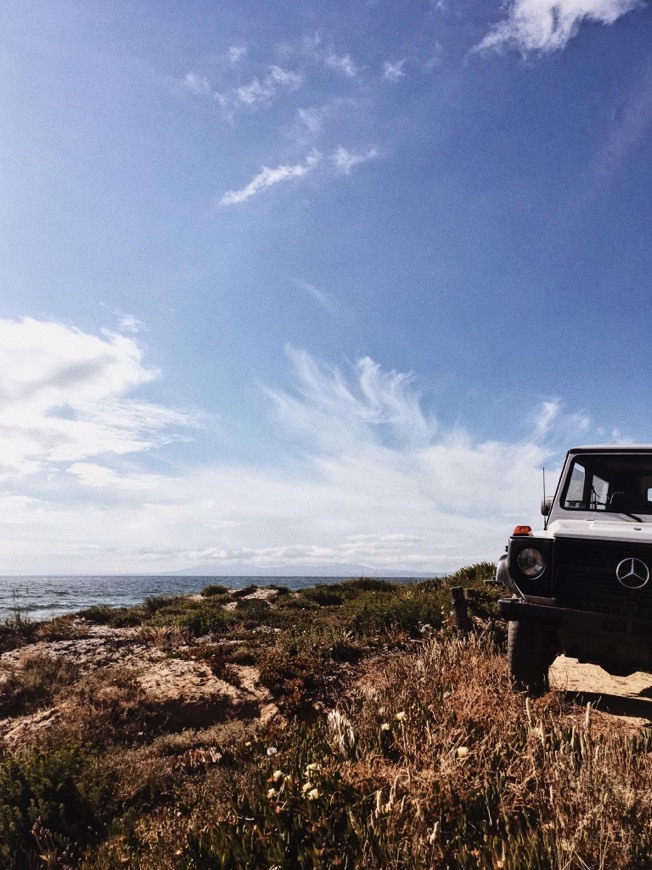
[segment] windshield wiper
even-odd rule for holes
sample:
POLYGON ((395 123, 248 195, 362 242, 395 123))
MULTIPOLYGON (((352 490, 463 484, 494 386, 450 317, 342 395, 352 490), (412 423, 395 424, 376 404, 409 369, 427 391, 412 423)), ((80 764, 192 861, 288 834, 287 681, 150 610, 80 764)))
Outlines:
POLYGON ((641 523, 645 522, 638 516, 633 514, 626 511, 620 510, 608 510, 607 513, 616 513, 622 516, 625 516, 637 522, 641 523))

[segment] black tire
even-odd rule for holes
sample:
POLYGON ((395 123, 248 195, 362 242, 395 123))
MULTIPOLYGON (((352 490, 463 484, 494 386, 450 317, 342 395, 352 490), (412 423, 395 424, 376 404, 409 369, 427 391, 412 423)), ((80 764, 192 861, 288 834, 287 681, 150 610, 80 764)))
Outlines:
POLYGON ((541 624, 535 621, 521 620, 519 621, 510 621, 508 625, 508 644, 507 648, 508 668, 513 687, 517 691, 525 692, 530 695, 541 695, 549 689, 548 676, 549 668, 557 655, 553 637, 541 624))

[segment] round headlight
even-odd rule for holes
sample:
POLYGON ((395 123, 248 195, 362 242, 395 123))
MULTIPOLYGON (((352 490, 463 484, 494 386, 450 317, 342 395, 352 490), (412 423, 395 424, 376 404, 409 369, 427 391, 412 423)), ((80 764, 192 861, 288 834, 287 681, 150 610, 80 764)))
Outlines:
POLYGON ((545 559, 541 551, 533 547, 528 547, 519 552, 516 559, 517 565, 522 574, 530 578, 535 578, 541 575, 545 569, 545 559))

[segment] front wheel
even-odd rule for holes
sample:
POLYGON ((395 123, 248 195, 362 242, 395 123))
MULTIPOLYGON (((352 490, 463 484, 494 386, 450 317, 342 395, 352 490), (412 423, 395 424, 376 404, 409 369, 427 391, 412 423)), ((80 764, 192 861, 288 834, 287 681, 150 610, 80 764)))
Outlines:
POLYGON ((514 689, 532 695, 539 695, 548 691, 548 671, 556 655, 555 645, 549 631, 539 623, 534 621, 521 620, 508 622, 508 643, 507 652, 509 673, 514 689))

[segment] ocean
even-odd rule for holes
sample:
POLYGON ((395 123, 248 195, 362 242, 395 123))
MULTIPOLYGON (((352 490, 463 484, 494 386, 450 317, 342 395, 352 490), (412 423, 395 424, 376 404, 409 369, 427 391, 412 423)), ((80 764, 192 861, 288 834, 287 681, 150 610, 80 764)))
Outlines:
MULTIPOLYGON (((115 607, 128 607, 142 602, 149 596, 188 594, 197 593, 210 584, 218 584, 233 588, 241 588, 253 584, 260 586, 282 585, 295 590, 322 584, 338 583, 347 578, 330 576, 318 577, 286 576, 175 576, 132 575, 124 576, 0 576, 0 623, 17 614, 32 620, 43 620, 72 613, 93 605, 106 604, 115 607)), ((388 577, 383 578, 404 584, 422 578, 388 577)))

